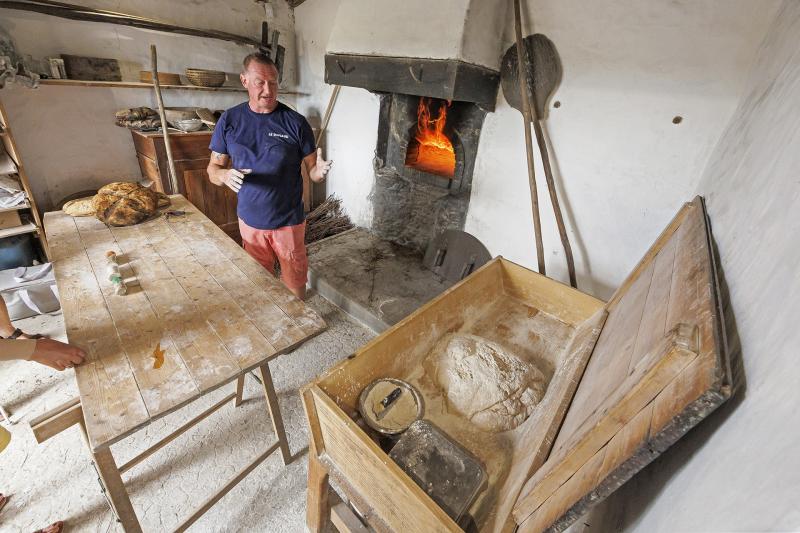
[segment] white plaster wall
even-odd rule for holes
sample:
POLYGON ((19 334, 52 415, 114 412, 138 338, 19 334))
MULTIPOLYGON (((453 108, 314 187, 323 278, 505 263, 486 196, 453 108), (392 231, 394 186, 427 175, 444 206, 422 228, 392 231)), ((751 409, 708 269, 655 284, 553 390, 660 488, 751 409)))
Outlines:
MULTIPOLYGON (((717 1, 640 2, 633 0, 602 0, 588 4, 578 0, 530 0, 523 2, 524 34, 543 32, 555 43, 563 64, 563 80, 553 99, 561 102, 561 108, 550 109, 546 128, 550 135, 552 160, 563 203, 581 289, 607 298, 685 200, 689 199, 712 149, 741 96, 745 75, 778 2, 731 0, 721 10, 717 1), (684 117, 680 125, 671 124, 676 115, 684 117)), ((466 229, 487 244, 492 253, 535 268, 536 263, 521 114, 499 98, 496 112, 487 116, 473 182, 473 192, 466 229)), ((566 281, 566 266, 535 143, 537 177, 548 275, 566 281)), ((507 10, 506 47, 513 45, 513 10, 507 10)))
MULTIPOLYGON (((114 125, 114 112, 123 108, 141 106, 157 107, 151 90, 42 86, 34 91, 11 86, 0 93, 9 114, 13 130, 37 200, 43 209, 49 209, 63 197, 76 192, 94 188, 113 180, 139 179, 141 175, 129 131, 114 125)), ((0 23, 13 37, 19 53, 39 58, 65 53, 119 59, 124 79, 138 81, 139 70, 150 70, 150 44, 157 45, 159 71, 182 73, 186 67, 217 69, 231 73, 228 83, 235 83, 241 59, 254 48, 225 41, 164 33, 115 25, 67 20, 39 14, 2 9, 0 23)), ((259 39, 265 9, 251 0, 199 0, 191 2, 163 2, 155 0, 82 1, 83 5, 149 17, 189 27, 214 29, 259 39)), ((213 109, 225 109, 246 100, 246 93, 164 90, 165 106, 201 106, 213 109)), ((287 47, 287 64, 283 86, 293 88, 295 59, 292 14, 284 0, 274 0, 270 27, 281 31, 281 44, 287 47)))
MULTIPOLYGON (((607 298, 683 203, 692 196, 705 163, 742 94, 748 68, 780 0, 728 0, 723 10, 715 0, 641 2, 634 0, 600 0, 588 4, 579 0, 528 0, 523 3, 524 33, 542 32, 549 36, 558 48, 564 68, 563 82, 552 100, 560 100, 562 107, 550 110, 546 128, 552 145, 551 155, 576 262, 580 289, 607 298), (680 125, 671 124, 675 115, 684 117, 680 125)), ((501 91, 496 111, 487 115, 478 153, 466 229, 478 237, 493 253, 535 269, 536 263, 521 114, 507 105, 501 91)), ((336 161, 328 189, 342 195, 347 209, 359 224, 367 225, 378 108, 377 99, 364 90, 343 88, 347 108, 337 105, 330 127, 331 154, 336 161)), ((377 14, 384 23, 370 26, 368 14, 350 13, 353 0, 308 0, 294 11, 300 62, 299 85, 314 96, 298 101, 301 111, 324 110, 331 88, 323 83, 325 51, 337 49, 331 42, 339 21, 360 15, 359 24, 348 28, 391 35, 404 21, 401 2, 388 14, 377 14)), ((566 281, 566 267, 541 168, 536 163, 548 275, 566 281)), ((513 9, 505 10, 504 42, 497 59, 513 42, 513 9)), ((399 45, 390 55, 408 55, 411 51, 399 45)), ((442 47, 441 38, 430 49, 442 47)))
POLYGON ((745 389, 604 503, 597 512, 580 520, 591 525, 586 532, 627 531, 645 532, 800 531, 800 455, 797 450, 800 434, 796 411, 800 402, 800 373, 797 368, 797 348, 800 344, 800 246, 800 170, 800 51, 797 38, 800 33, 800 2, 786 0, 763 41, 743 98, 715 149, 696 191, 705 196, 729 297, 727 315, 731 348, 743 361, 745 389))
MULTIPOLYGON (((369 227, 372 219, 372 209, 367 199, 375 177, 372 164, 377 137, 379 98, 365 90, 348 87, 342 87, 327 130, 326 139, 325 157, 334 161, 334 166, 327 179, 326 188, 329 193, 334 193, 343 200, 344 205, 353 222, 361 226, 369 227)), ((298 91, 308 95, 297 97, 298 111, 306 115, 313 124, 318 123, 326 108, 333 88, 324 83, 324 57, 337 13, 348 2, 339 0, 309 0, 295 9, 295 30, 297 37, 298 71, 298 91)))
POLYGON ((328 52, 442 59, 460 59, 499 70, 498 48, 502 25, 502 18, 506 10, 506 2, 501 0, 407 0, 400 2, 393 0, 343 0, 338 10, 327 47, 328 52))
POLYGON ((467 13, 462 41, 462 56, 465 60, 491 68, 499 71, 502 54, 502 41, 499 37, 503 35, 506 21, 506 15, 509 11, 511 2, 504 0, 489 1, 485 0, 471 0, 467 13))

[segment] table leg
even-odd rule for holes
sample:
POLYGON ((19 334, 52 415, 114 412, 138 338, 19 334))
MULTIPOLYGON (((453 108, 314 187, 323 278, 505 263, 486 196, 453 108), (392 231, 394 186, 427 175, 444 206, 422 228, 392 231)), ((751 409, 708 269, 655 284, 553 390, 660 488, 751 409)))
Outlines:
POLYGON ((291 457, 283 422, 279 407, 278 401, 268 364, 264 363, 259 369, 261 374, 262 382, 273 427, 279 443, 282 456, 285 466, 291 462, 291 457))
POLYGON ((327 470, 319 460, 316 454, 310 448, 308 464, 307 502, 306 521, 308 530, 313 533, 317 533, 321 532, 327 523, 330 513, 329 503, 328 499, 329 493, 329 475, 327 470))
MULTIPOLYGON (((142 529, 131 503, 120 474, 110 449, 107 447, 97 451, 90 450, 99 475, 106 490, 106 494, 116 515, 120 521, 124 531, 128 533, 141 533, 142 529)), ((81 422, 81 428, 88 446, 88 438, 83 422, 81 422)))
POLYGON ((245 375, 241 375, 237 380, 236 386, 235 407, 242 405, 243 390, 245 375))

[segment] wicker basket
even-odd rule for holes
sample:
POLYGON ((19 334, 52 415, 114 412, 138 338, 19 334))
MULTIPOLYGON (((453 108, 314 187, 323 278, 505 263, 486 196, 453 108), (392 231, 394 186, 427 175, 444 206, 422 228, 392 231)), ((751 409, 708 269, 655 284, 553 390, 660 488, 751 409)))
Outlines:
POLYGON ((220 87, 226 82, 226 73, 222 71, 207 70, 199 69, 193 69, 187 68, 185 72, 189 82, 194 85, 204 87, 220 87))

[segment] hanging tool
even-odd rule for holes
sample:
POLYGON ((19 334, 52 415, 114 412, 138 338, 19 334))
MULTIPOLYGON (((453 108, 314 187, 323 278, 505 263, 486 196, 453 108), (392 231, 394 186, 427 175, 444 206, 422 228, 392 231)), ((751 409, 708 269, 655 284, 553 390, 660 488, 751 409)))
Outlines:
POLYGON ((519 110, 523 110, 527 99, 543 165, 548 190, 565 256, 571 285, 577 287, 573 256, 557 194, 548 152, 541 122, 545 117, 547 102, 561 79, 561 66, 553 43, 541 33, 522 38, 522 46, 513 46, 507 50, 502 61, 501 74, 504 95, 509 104, 519 110), (520 66, 520 48, 527 53, 528 59, 520 66))
POLYGON ((532 115, 534 129, 541 156, 550 198, 567 264, 571 287, 577 287, 576 276, 573 256, 562 214, 553 177, 548 151, 541 123, 545 118, 546 104, 561 78, 561 67, 554 44, 545 36, 541 34, 535 34, 531 37, 532 53, 532 71, 533 83, 531 87, 534 93, 532 115))
POLYGON ((532 120, 530 100, 524 66, 526 62, 526 56, 522 42, 521 27, 520 0, 514 0, 516 46, 517 52, 517 60, 519 76, 519 90, 522 95, 522 112, 524 119, 524 126, 528 172, 532 209, 538 265, 538 273, 546 275, 538 200, 538 193, 536 185, 530 124, 532 120))

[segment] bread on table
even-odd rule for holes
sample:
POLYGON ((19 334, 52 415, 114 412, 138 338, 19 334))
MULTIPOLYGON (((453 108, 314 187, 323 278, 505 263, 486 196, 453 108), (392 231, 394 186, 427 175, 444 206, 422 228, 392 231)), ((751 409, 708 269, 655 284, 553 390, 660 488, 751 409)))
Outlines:
POLYGON ((156 214, 159 203, 159 198, 157 193, 136 183, 126 182, 115 182, 102 187, 94 198, 93 205, 96 217, 103 222, 112 226, 125 226, 137 224, 156 214))

